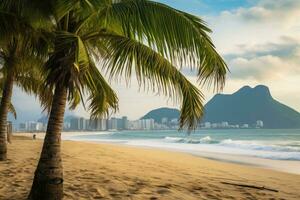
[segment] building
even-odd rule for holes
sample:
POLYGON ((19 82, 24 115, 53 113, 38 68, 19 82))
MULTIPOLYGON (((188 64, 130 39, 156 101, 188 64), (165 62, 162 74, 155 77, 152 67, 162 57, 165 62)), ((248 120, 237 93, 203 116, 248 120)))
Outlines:
POLYGON ((228 128, 229 127, 229 123, 227 122, 222 122, 221 124, 221 128, 228 128))
POLYGON ((256 128, 263 128, 264 126, 264 125, 263 121, 259 120, 257 121, 256 122, 256 128))
POLYGON ((45 131, 46 127, 45 124, 41 123, 42 122, 29 121, 28 122, 20 123, 19 126, 18 130, 21 131, 30 131, 34 132, 41 131, 45 131))
POLYGON ((117 130, 123 130, 123 120, 121 118, 117 118, 117 130))
MULTIPOLYGON (((130 125, 129 124, 128 118, 125 116, 121 117, 123 118, 116 118, 114 117, 108 120, 107 121, 107 125, 105 129, 104 128, 101 128, 103 129, 101 130, 106 130, 106 129, 111 130, 128 130, 130 125)), ((104 124, 102 121, 102 127, 104 126, 104 124)))
POLYGON ((91 121, 93 121, 93 125, 92 130, 101 131, 107 130, 107 121, 106 119, 98 118, 93 120, 91 121))
POLYGON ((143 129, 146 130, 153 130, 154 128, 154 119, 145 119, 143 123, 143 129))
POLYGON ((240 127, 243 128, 249 128, 249 125, 248 124, 244 124, 240 127))
POLYGON ((27 129, 27 124, 25 123, 20 123, 19 126, 19 131, 27 131, 28 127, 27 129))
POLYGON ((136 120, 134 121, 130 121, 129 124, 129 129, 132 130, 140 130, 141 129, 139 121, 141 120, 136 120))
POLYGON ((107 130, 107 119, 98 119, 97 122, 97 126, 96 130, 102 131, 107 130))
POLYGON ((117 130, 118 128, 118 119, 116 118, 113 118, 109 119, 107 124, 108 130, 117 130))
POLYGON ((70 121, 70 130, 79 131, 87 130, 88 128, 89 120, 84 119, 86 118, 80 117, 82 118, 72 118, 70 121))
POLYGON ((168 118, 165 117, 161 119, 161 123, 163 124, 167 124, 168 122, 168 118))
POLYGON ((207 129, 211 128, 211 123, 209 122, 205 122, 204 124, 204 128, 208 128, 207 129))
POLYGON ((71 125, 70 122, 64 122, 63 128, 65 129, 63 130, 69 130, 71 125))
POLYGON ((128 130, 129 126, 128 119, 126 116, 123 116, 122 119, 122 129, 124 130, 128 130))
POLYGON ((176 118, 173 119, 169 122, 173 125, 177 125, 178 123, 178 119, 176 118))
POLYGON ((80 130, 80 127, 79 118, 72 118, 70 121, 70 130, 80 130))
POLYGON ((211 128, 218 128, 218 124, 216 123, 212 123, 211 126, 211 128))
POLYGON ((99 118, 97 119, 96 120, 96 130, 99 131, 103 131, 107 130, 107 121, 108 120, 99 118))
POLYGON ((80 118, 79 119, 79 130, 87 130, 87 127, 89 126, 87 126, 89 122, 89 121, 82 117, 80 118))
POLYGON ((45 127, 43 123, 37 122, 36 125, 36 131, 44 131, 45 129, 45 127))
POLYGON ((129 122, 129 126, 128 124, 130 130, 146 130, 161 129, 157 127, 161 124, 156 124, 154 120, 155 119, 141 119, 143 120, 139 120, 131 121, 129 122))
POLYGON ((42 131, 44 130, 44 126, 43 123, 31 121, 30 122, 26 122, 27 124, 27 131, 42 131))

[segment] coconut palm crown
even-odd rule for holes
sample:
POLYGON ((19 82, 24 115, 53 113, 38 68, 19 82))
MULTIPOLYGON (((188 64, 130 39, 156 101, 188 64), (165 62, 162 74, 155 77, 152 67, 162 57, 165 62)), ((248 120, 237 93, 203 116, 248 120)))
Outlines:
POLYGON ((216 51, 214 46, 208 34, 210 30, 200 18, 172 8, 160 3, 144 0, 51 0, 43 3, 48 5, 43 5, 45 16, 52 23, 51 30, 51 38, 52 46, 49 58, 44 67, 46 77, 46 85, 54 90, 54 93, 45 140, 30 194, 28 199, 63 199, 63 175, 60 144, 64 113, 67 102, 74 109, 81 101, 90 112, 92 117, 102 117, 118 109, 118 99, 116 94, 105 79, 101 72, 105 72, 111 79, 123 78, 128 81, 134 73, 140 85, 165 95, 175 100, 181 104, 180 127, 192 130, 197 124, 203 113, 202 94, 180 71, 181 67, 188 66, 198 71, 198 79, 200 84, 213 84, 216 89, 222 89, 224 83, 227 70, 226 64, 216 51))
POLYGON ((24 17, 24 13, 21 12, 20 7, 17 6, 17 1, 6 1, 2 0, 0 6, 0 72, 1 76, 0 85, 1 97, 2 95, 0 106, 0 161, 7 160, 6 134, 7 130, 7 116, 9 111, 13 111, 11 104, 11 99, 13 91, 13 85, 15 84, 28 93, 33 93, 39 96, 45 106, 49 105, 51 96, 50 89, 47 93, 46 87, 42 87, 44 80, 41 71, 41 66, 45 57, 48 48, 46 44, 46 40, 42 39, 42 35, 41 31, 36 30, 30 25, 29 20, 24 17))

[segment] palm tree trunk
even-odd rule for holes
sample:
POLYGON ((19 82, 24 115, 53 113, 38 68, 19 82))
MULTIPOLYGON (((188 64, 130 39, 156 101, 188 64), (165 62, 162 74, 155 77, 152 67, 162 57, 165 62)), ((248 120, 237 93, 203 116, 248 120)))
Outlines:
POLYGON ((2 96, 2 100, 0 106, 0 161, 5 161, 7 158, 7 141, 6 137, 7 133, 7 118, 10 102, 11 104, 11 100, 13 87, 14 78, 12 73, 8 73, 3 90, 2 96))
POLYGON ((33 200, 61 200, 63 197, 63 171, 61 155, 61 133, 63 125, 63 121, 66 103, 67 94, 67 90, 63 87, 57 86, 55 90, 48 124, 46 134, 44 141, 43 147, 38 165, 35 174, 32 187, 28 199, 33 200))

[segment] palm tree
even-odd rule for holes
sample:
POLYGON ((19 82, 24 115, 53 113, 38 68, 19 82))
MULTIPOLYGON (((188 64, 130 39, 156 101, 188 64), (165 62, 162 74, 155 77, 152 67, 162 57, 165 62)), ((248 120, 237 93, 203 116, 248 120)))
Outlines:
POLYGON ((213 84, 216 89, 223 89, 227 67, 223 60, 218 54, 208 34, 210 30, 200 18, 172 8, 160 3, 144 0, 54 0, 48 2, 47 11, 51 16, 53 38, 51 38, 53 45, 49 58, 44 67, 46 76, 46 85, 54 90, 54 94, 45 138, 39 162, 35 172, 33 184, 28 199, 34 200, 41 199, 63 199, 63 171, 61 153, 61 135, 64 113, 68 101, 72 109, 82 101, 85 105, 85 96, 89 104, 86 108, 91 112, 91 118, 105 115, 118 109, 118 99, 114 91, 106 81, 101 72, 105 72, 110 78, 117 79, 123 77, 128 81, 134 72, 139 84, 172 98, 181 103, 180 127, 193 130, 203 114, 202 94, 179 70, 184 66, 190 66, 198 71, 199 84, 213 84))
MULTIPOLYGON (((14 119, 17 119, 17 114, 15 108, 11 102, 8 108, 8 111, 13 115, 14 119)), ((8 143, 11 143, 11 140, 9 131, 7 129, 7 138, 6 139, 8 143)), ((0 95, 0 103, 2 101, 2 97, 0 95)), ((2 93, 1 90, 0 93, 2 93)))
MULTIPOLYGON (((15 46, 2 46, 0 49, 0 59, 4 59, 4 63, 0 71, 2 75, 4 80, 1 84, 1 91, 0 116, 0 161, 4 161, 7 157, 6 142, 7 124, 7 120, 8 112, 12 110, 11 99, 13 91, 13 85, 15 84, 28 93, 39 94, 43 90, 42 86, 43 82, 42 75, 39 70, 37 63, 32 63, 28 60, 34 61, 32 57, 22 57, 25 55, 20 51, 26 50, 26 47, 20 47, 21 50, 18 52, 14 50, 15 46)), ((42 97, 44 99, 48 101, 46 98, 42 97)))
POLYGON ((44 39, 40 36, 40 32, 31 27, 23 16, 19 7, 14 4, 18 1, 1 1, 0 10, 0 55, 1 67, 0 72, 3 77, 0 84, 1 89, 0 118, 0 161, 7 160, 6 134, 7 132, 7 119, 8 111, 12 110, 11 101, 14 83, 26 92, 35 94, 40 97, 45 106, 49 103, 48 97, 52 94, 50 93, 46 94, 46 88, 42 87, 43 81, 44 81, 40 66, 42 65, 43 61, 42 53, 46 52, 47 46, 44 39), (43 46, 42 41, 44 41, 43 46))
MULTIPOLYGON (((14 119, 17 119, 17 113, 15 108, 13 104, 11 102, 8 106, 8 112, 13 115, 14 119)), ((5 81, 6 80, 2 77, 1 79, 0 77, 0 95, 1 93, 0 98, 0 102, 2 102, 2 96, 1 96, 3 93, 2 89, 5 81)), ((2 71, 1 73, 1 69, 0 70, 0 74, 2 74, 3 77, 2 71)))
MULTIPOLYGON (((17 113, 15 108, 13 104, 11 102, 8 108, 9 113, 13 115, 14 119, 17 119, 17 113)), ((2 97, 0 95, 0 103, 2 101, 2 97)), ((1 94, 3 92, 1 91, 0 91, 1 94)))

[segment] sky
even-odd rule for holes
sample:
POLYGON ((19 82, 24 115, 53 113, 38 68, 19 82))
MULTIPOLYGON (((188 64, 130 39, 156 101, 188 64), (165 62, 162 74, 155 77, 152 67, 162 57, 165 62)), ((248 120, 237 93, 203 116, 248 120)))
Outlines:
MULTIPOLYGON (((229 94, 234 92, 243 86, 248 85, 252 87, 261 84, 268 86, 274 98, 300 112, 300 19, 300 0, 184 0, 157 0, 157 1, 198 16, 206 21, 208 25, 213 31, 211 35, 213 41, 216 46, 217 50, 224 58, 230 70, 223 93, 229 94)), ((165 97, 161 97, 151 92, 140 90, 136 81, 132 80, 129 86, 122 82, 111 82, 112 86, 116 91, 119 97, 120 107, 119 111, 115 116, 121 116, 125 115, 133 120, 139 118, 149 111, 156 108, 163 107, 180 107, 171 100, 165 97)), ((28 114, 41 112, 38 102, 34 98, 23 93, 20 89, 16 88, 13 97, 13 102, 18 109, 28 114)), ((205 95, 205 103, 211 99, 214 95, 213 91, 206 88, 199 87, 205 95)), ((81 107, 71 113, 81 116, 89 117, 88 113, 81 107)), ((192 73, 186 73, 189 80, 197 85, 196 78, 192 73)), ((68 110, 66 114, 71 114, 68 110)))

